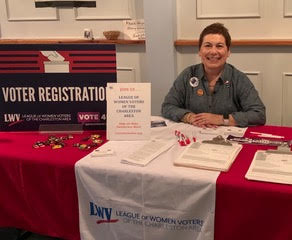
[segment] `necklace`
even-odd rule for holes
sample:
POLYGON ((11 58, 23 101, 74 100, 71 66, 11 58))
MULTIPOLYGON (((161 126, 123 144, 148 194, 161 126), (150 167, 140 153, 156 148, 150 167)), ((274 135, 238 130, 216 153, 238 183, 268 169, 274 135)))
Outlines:
POLYGON ((215 84, 212 84, 208 83, 208 88, 211 94, 213 94, 213 93, 215 89, 216 81, 215 84))

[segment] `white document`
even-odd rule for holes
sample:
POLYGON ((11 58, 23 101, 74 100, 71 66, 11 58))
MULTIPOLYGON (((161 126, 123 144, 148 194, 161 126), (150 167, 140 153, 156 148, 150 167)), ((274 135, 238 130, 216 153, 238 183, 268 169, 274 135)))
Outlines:
POLYGON ((114 152, 112 149, 108 148, 99 148, 95 149, 91 154, 90 153, 91 157, 98 157, 111 156, 115 153, 114 152))
POLYGON ((106 93, 107 91, 107 139, 110 140, 124 141, 129 140, 149 140, 151 131, 150 127, 151 117, 151 83, 108 83, 106 93))
POLYGON ((217 136, 220 135, 226 136, 231 135, 239 137, 242 137, 245 133, 247 129, 248 128, 242 128, 231 126, 220 126, 216 128, 200 128, 199 132, 200 134, 215 135, 217 136))
POLYGON ((231 165, 240 151, 242 147, 241 145, 237 144, 228 145, 214 144, 195 142, 187 146, 186 148, 178 158, 174 160, 174 165, 199 168, 211 170, 224 171, 228 171, 231 165))
POLYGON ((251 164, 245 177, 251 180, 256 180, 270 182, 289 184, 292 184, 292 154, 279 153, 267 152, 259 149, 256 153, 251 164))
POLYGON ((125 39, 138 40, 145 40, 145 32, 144 19, 134 19, 130 20, 124 20, 123 23, 123 31, 125 38, 125 39))
POLYGON ((174 141, 151 140, 141 147, 129 155, 123 158, 121 161, 123 163, 140 166, 145 166, 155 158, 167 150, 174 145, 174 141))

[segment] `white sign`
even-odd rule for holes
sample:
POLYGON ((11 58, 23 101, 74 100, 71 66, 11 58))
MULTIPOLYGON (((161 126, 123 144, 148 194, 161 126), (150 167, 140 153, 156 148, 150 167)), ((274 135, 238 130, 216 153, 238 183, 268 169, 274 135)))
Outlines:
POLYGON ((124 33, 125 39, 138 40, 145 40, 145 34, 144 19, 140 19, 136 20, 127 20, 123 21, 124 29, 124 33))
POLYGON ((146 140, 150 139, 151 108, 151 83, 107 83, 107 140, 146 140))

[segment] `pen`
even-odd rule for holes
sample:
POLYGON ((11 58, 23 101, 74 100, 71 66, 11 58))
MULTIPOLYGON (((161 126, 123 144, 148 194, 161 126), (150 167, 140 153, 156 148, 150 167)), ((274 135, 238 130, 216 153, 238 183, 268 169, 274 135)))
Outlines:
POLYGON ((284 138, 284 136, 282 136, 270 134, 258 132, 250 132, 251 134, 255 134, 259 137, 263 137, 274 138, 284 138))

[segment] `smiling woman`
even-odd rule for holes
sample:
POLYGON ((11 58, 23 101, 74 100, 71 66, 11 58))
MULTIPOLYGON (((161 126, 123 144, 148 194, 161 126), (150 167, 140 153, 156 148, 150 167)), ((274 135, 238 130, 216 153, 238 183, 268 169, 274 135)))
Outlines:
POLYGON ((225 39, 223 35, 215 34, 209 34, 204 37, 204 39, 202 44, 200 47, 199 55, 201 58, 202 62, 204 65, 205 72, 207 76, 207 78, 210 83, 217 80, 223 70, 224 66, 225 63, 230 54, 230 51, 225 42, 225 39))
POLYGON ((265 108, 254 86, 245 74, 226 62, 230 54, 231 38, 227 28, 221 23, 215 23, 206 27, 200 35, 199 42, 199 55, 201 59, 201 64, 193 65, 186 68, 177 78, 166 96, 162 105, 162 115, 174 121, 180 121, 204 128, 209 127, 215 127, 219 125, 225 125, 245 127, 251 125, 260 125, 265 124, 266 119, 265 108))

